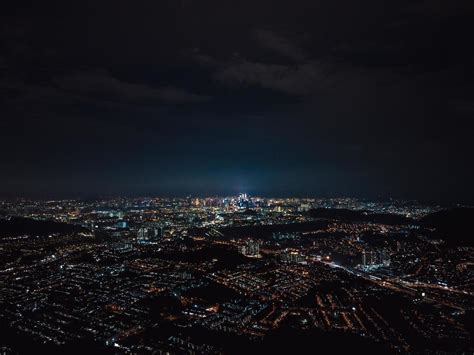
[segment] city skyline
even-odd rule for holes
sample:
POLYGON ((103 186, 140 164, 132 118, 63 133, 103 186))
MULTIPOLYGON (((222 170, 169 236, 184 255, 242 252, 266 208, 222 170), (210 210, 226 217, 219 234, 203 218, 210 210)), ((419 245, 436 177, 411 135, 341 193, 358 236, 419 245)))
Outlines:
POLYGON ((60 194, 52 195, 44 194, 22 195, 11 194, 11 195, 0 196, 5 201, 41 201, 45 202, 64 201, 83 201, 127 199, 142 200, 140 199, 163 200, 183 199, 194 200, 213 200, 238 199, 240 195, 245 194, 252 198, 267 200, 306 200, 310 201, 337 200, 348 200, 374 202, 407 202, 430 205, 451 206, 465 206, 469 207, 474 205, 473 201, 469 198, 449 199, 430 198, 424 199, 410 198, 406 198, 399 196, 389 196, 379 195, 374 197, 368 196, 332 195, 324 196, 326 195, 272 195, 252 194, 245 192, 234 192, 227 194, 203 194, 201 195, 185 193, 179 194, 93 194, 68 194, 64 195, 60 194))
POLYGON ((469 206, 426 204, 403 200, 375 201, 346 198, 318 199, 282 198, 266 199, 242 194, 226 198, 126 198, 83 200, 0 200, 0 311, 1 329, 0 350, 6 354, 28 354, 40 350, 51 354, 78 353, 174 353, 219 354, 312 352, 315 343, 322 349, 335 352, 354 351, 400 353, 472 353, 474 297, 472 278, 474 261, 472 230, 474 208, 469 206))

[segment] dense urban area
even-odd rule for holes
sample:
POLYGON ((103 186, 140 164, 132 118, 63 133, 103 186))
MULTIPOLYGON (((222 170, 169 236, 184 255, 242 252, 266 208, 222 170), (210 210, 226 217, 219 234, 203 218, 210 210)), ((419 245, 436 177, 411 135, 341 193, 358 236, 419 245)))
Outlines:
POLYGON ((474 267, 474 243, 468 228, 473 211, 469 206, 421 204, 414 201, 368 201, 346 198, 329 199, 261 198, 241 194, 225 198, 131 198, 43 201, 17 199, 0 201, 0 354, 22 354, 34 350, 49 353, 81 352, 162 354, 169 353, 201 354, 305 351, 313 353, 316 349, 412 352, 473 353, 474 267))

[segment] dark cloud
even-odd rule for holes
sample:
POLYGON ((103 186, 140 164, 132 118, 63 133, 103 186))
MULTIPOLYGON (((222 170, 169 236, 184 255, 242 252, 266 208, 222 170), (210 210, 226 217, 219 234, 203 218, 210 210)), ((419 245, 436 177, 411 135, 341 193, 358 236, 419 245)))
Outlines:
POLYGON ((293 60, 296 62, 300 62, 305 60, 306 56, 301 49, 289 40, 281 36, 279 36, 273 32, 269 30, 261 29, 256 29, 256 38, 261 45, 280 54, 293 60))
POLYGON ((285 65, 251 62, 243 60, 236 63, 230 63, 217 70, 214 76, 217 81, 226 85, 239 88, 251 86, 258 86, 267 89, 280 91, 294 95, 306 95, 314 93, 318 89, 323 90, 331 86, 331 78, 325 71, 322 65, 314 63, 310 63, 299 65, 285 65))
POLYGON ((148 104, 171 103, 175 104, 186 103, 197 103, 209 101, 210 97, 206 95, 202 95, 190 92, 183 89, 170 86, 157 88, 142 84, 126 82, 110 75, 109 73, 102 71, 88 71, 86 72, 77 72, 70 75, 54 78, 53 81, 57 87, 72 95, 77 95, 98 100, 111 101, 115 101, 124 103, 143 104, 148 104))

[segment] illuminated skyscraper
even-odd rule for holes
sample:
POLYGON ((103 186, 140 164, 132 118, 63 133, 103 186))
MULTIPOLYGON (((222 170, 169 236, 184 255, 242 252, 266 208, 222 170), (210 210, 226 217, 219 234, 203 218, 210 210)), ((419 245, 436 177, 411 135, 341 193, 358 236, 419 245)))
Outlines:
POLYGON ((163 236, 163 227, 159 226, 151 226, 147 227, 142 227, 138 230, 137 235, 137 239, 139 243, 152 243, 156 242, 162 238, 163 236))
POLYGON ((250 239, 246 242, 246 244, 240 247, 239 250, 242 254, 248 257, 260 257, 259 247, 260 243, 257 241, 250 239))

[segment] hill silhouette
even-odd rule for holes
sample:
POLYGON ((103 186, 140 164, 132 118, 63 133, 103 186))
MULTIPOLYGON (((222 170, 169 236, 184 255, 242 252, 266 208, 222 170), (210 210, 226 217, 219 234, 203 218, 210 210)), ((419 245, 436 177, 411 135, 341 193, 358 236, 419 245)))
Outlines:
POLYGON ((66 234, 86 231, 86 229, 82 227, 65 223, 50 221, 42 221, 18 217, 13 217, 9 219, 0 219, 0 238, 20 236, 24 235, 45 236, 60 233, 66 234))
POLYGON ((474 246, 474 233, 473 229, 474 215, 474 208, 470 208, 462 207, 439 211, 428 215, 421 219, 420 222, 421 226, 431 228, 435 228, 438 236, 445 240, 448 245, 455 246, 474 246))
POLYGON ((308 212, 311 217, 325 219, 342 221, 343 222, 368 222, 393 225, 403 225, 416 223, 413 219, 394 214, 378 213, 373 213, 366 211, 358 211, 346 209, 316 208, 309 211, 308 212))

